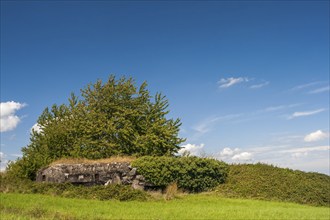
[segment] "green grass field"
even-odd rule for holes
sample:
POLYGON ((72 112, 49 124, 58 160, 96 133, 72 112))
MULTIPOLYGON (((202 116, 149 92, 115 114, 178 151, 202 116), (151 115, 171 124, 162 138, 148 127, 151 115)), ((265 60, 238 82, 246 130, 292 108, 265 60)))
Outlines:
POLYGON ((68 220, 81 219, 100 219, 198 219, 277 219, 281 220, 286 219, 304 219, 308 220, 315 219, 324 219, 328 220, 330 217, 330 207, 315 207, 290 203, 273 202, 253 200, 223 198, 215 195, 202 194, 186 195, 180 198, 169 201, 164 200, 143 202, 133 201, 128 202, 112 201, 102 201, 64 198, 45 195, 33 194, 5 194, 1 193, 1 219, 8 220, 13 219, 64 219, 68 220))

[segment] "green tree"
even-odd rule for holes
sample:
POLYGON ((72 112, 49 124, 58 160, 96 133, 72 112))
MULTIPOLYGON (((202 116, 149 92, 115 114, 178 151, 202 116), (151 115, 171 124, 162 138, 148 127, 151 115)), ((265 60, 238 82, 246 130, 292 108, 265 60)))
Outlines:
POLYGON ((138 156, 149 155, 158 156, 163 155, 170 156, 175 154, 180 149, 179 145, 186 140, 178 137, 179 128, 181 124, 180 119, 167 119, 168 109, 168 102, 165 96, 159 93, 152 97, 147 89, 147 84, 145 81, 138 89, 133 79, 124 77, 117 79, 112 74, 105 83, 100 80, 93 84, 89 84, 86 88, 82 89, 80 99, 72 93, 68 104, 54 105, 50 109, 46 108, 38 119, 38 124, 42 130, 41 132, 32 131, 29 145, 23 148, 23 157, 9 166, 9 170, 19 170, 20 175, 31 179, 35 178, 35 174, 38 169, 57 159, 64 157, 84 158, 93 159, 106 158, 115 155, 131 155, 138 156))

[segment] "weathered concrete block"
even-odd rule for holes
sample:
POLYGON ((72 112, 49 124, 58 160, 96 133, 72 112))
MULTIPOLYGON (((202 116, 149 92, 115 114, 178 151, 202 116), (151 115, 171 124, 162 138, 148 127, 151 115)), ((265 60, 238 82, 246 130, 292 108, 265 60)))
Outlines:
POLYGON ((150 186, 150 184, 146 183, 145 179, 142 175, 138 175, 137 169, 130 166, 130 163, 126 162, 115 162, 111 163, 106 163, 84 164, 58 164, 41 169, 37 172, 37 176, 36 181, 41 182, 68 183, 84 185, 96 185, 119 184, 130 185, 134 188, 139 189, 144 189, 145 186, 150 186))

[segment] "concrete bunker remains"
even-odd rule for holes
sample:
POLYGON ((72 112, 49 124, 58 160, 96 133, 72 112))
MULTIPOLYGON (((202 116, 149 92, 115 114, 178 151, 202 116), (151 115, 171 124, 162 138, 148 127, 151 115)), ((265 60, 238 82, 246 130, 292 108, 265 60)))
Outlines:
POLYGON ((142 175, 139 175, 136 168, 131 167, 130 162, 113 162, 111 163, 104 163, 82 164, 58 164, 49 166, 42 169, 37 172, 36 182, 40 182, 63 183, 71 183, 77 185, 85 185, 87 186, 96 185, 121 184, 126 185, 130 185, 136 189, 145 189, 145 187, 152 187, 152 185, 147 183, 142 175))

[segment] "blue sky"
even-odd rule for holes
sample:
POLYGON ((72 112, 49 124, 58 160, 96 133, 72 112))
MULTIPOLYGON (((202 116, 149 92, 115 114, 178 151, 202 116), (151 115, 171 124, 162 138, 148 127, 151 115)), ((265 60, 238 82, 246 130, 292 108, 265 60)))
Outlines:
POLYGON ((183 146, 193 154, 208 155, 230 162, 263 162, 289 168, 320 172, 329 174, 329 5, 329 1, 192 1, 131 1, 125 2, 91 1, 1 1, 1 145, 2 169, 8 160, 12 160, 21 154, 20 149, 29 143, 30 130, 45 107, 66 102, 71 92, 77 93, 89 83, 101 79, 105 80, 110 74, 132 76, 139 84, 146 80, 152 93, 159 91, 166 95, 170 103, 170 117, 181 118, 183 123, 180 135, 187 138, 183 146))

